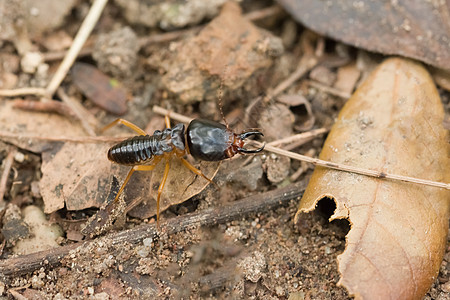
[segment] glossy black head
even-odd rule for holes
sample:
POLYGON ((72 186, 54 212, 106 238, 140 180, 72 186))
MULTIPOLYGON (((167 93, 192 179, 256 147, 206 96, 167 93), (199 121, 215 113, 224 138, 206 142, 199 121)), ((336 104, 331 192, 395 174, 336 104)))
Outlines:
POLYGON ((206 161, 219 161, 228 158, 227 152, 233 140, 233 133, 227 129, 225 125, 213 121, 202 119, 194 119, 189 125, 186 132, 188 145, 190 153, 194 158, 206 161))
POLYGON ((257 153, 263 150, 265 146, 255 149, 249 149, 243 148, 245 139, 256 136, 264 136, 261 132, 254 130, 243 133, 239 135, 234 133, 224 125, 213 121, 201 119, 194 119, 189 125, 186 132, 188 146, 192 156, 198 159, 208 161, 218 161, 230 158, 239 153, 248 154, 257 153))

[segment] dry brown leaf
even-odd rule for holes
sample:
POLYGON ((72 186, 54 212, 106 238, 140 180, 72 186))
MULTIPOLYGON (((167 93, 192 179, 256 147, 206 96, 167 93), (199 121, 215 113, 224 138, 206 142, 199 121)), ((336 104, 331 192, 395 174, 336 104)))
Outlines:
POLYGON ((117 174, 121 171, 118 166, 109 162, 106 155, 109 145, 107 144, 80 144, 66 143, 59 149, 42 153, 42 178, 40 182, 40 189, 44 204, 44 212, 48 214, 63 208, 65 204, 68 210, 80 210, 91 207, 98 207, 105 201, 108 194, 110 182, 110 175, 117 174))
MULTIPOLYGON (((107 150, 112 145, 104 144, 80 144, 66 143, 60 149, 43 153, 42 172, 42 178, 40 182, 40 188, 45 207, 45 213, 51 213, 66 206, 68 210, 80 210, 92 207, 100 207, 107 197, 112 180, 111 176, 116 175, 122 183, 130 167, 117 165, 107 160, 107 150)), ((180 163, 178 159, 172 159, 171 167, 164 191, 162 195, 161 211, 172 205, 181 203, 202 191, 210 183, 203 178, 199 178, 180 163)), ((146 218, 152 216, 156 213, 155 206, 156 191, 161 180, 164 167, 164 163, 160 163, 153 172, 135 172, 133 176, 125 189, 125 199, 131 201, 145 200, 146 205, 135 207, 133 216, 146 218), (150 192, 150 187, 154 188, 150 192)), ((218 164, 205 162, 198 167, 211 179, 218 170, 218 164)))
POLYGON ((59 136, 78 137, 86 135, 79 123, 60 115, 48 113, 41 113, 26 111, 19 109, 14 109, 12 101, 1 100, 0 103, 0 130, 12 134, 18 137, 2 137, 1 139, 5 141, 27 150, 38 153, 52 148, 56 143, 42 140, 23 138, 21 135, 42 137, 43 136, 59 136))
POLYGON ((337 75, 337 79, 335 83, 334 82, 334 87, 339 90, 346 93, 351 94, 353 91, 361 74, 360 70, 357 67, 355 63, 353 63, 338 68, 337 75))
MULTIPOLYGON (((160 206, 161 211, 165 210, 169 207, 183 202, 204 190, 209 183, 206 179, 197 176, 186 168, 179 159, 173 158, 170 163, 170 167, 169 176, 162 194, 160 206)), ((147 172, 141 172, 134 181, 129 183, 129 185, 125 191, 128 198, 138 201, 142 200, 141 204, 129 212, 129 215, 140 218, 147 218, 156 214, 156 205, 157 191, 164 172, 164 162, 160 163, 151 174, 142 174, 147 172)), ((208 178, 212 179, 216 174, 221 163, 202 161, 195 166, 202 171, 208 178)))
POLYGON ((318 33, 357 47, 385 54, 395 54, 413 58, 444 69, 450 70, 450 54, 448 41, 450 37, 449 26, 449 11, 450 5, 448 1, 424 1, 420 0, 400 1, 373 1, 369 0, 349 1, 321 1, 299 0, 277 0, 297 21, 318 33))
MULTIPOLYGON (((344 253, 338 257, 339 269, 342 275, 339 284, 347 288, 358 299, 421 299, 437 276, 444 253, 448 228, 450 192, 442 189, 401 182, 375 179, 359 175, 317 167, 300 204, 299 213, 312 211, 320 199, 327 197, 335 199, 337 208, 331 219, 349 219, 351 226, 344 253)), ((442 125, 444 113, 439 96, 430 76, 422 66, 414 62, 397 58, 384 61, 355 93, 345 106, 327 139, 320 156, 324 160, 386 172, 446 182, 450 182, 448 136, 442 125)))
POLYGON ((106 111, 116 115, 124 115, 127 111, 127 93, 123 86, 116 80, 106 75, 94 66, 89 64, 77 62, 73 66, 71 70, 73 82, 91 101, 106 111))

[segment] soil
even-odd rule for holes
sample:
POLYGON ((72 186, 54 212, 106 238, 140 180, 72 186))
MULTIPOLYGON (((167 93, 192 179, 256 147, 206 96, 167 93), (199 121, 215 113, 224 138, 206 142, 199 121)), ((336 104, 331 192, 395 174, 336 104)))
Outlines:
MULTIPOLYGON (((120 299, 349 299, 348 291, 337 285, 340 277, 336 258, 345 249, 345 238, 350 226, 346 221, 327 222, 334 209, 334 201, 323 199, 316 211, 302 216, 298 224, 292 223, 300 200, 296 197, 273 209, 262 210, 208 226, 191 226, 170 234, 163 230, 135 241, 116 242, 114 233, 156 224, 155 218, 142 208, 142 218, 129 216, 93 239, 83 236, 81 229, 98 208, 90 208, 68 211, 65 207, 49 214, 44 227, 57 223, 64 233, 51 236, 61 247, 80 243, 81 247, 75 247, 57 263, 42 261, 40 267, 18 275, 0 278, 0 296, 22 299, 120 299)), ((121 117, 151 131, 163 124, 162 118, 151 111, 155 104, 187 116, 221 120, 221 106, 227 121, 235 131, 250 127, 267 128, 266 142, 298 133, 300 128, 330 127, 346 99, 342 95, 321 87, 336 87, 335 83, 343 81, 339 74, 347 74, 347 94, 352 92, 379 57, 318 36, 297 24, 287 15, 279 10, 255 21, 247 40, 254 39, 259 48, 251 48, 251 57, 247 60, 233 48, 233 37, 229 37, 223 51, 214 54, 215 61, 223 59, 222 63, 213 64, 206 55, 219 44, 207 45, 213 35, 222 33, 218 24, 207 34, 184 30, 197 26, 204 28, 212 20, 210 7, 192 17, 196 25, 184 20, 180 29, 175 21, 164 21, 174 38, 159 42, 147 42, 150 36, 168 34, 160 29, 130 22, 130 11, 124 12, 117 2, 109 2, 91 38, 88 54, 79 57, 78 61, 94 65, 110 77, 114 76, 131 95, 126 103, 127 112, 121 117), (281 103, 260 95, 268 95, 300 65, 305 64, 301 59, 312 50, 322 49, 323 55, 320 64, 304 77, 286 89, 285 94, 302 94, 304 98, 281 103), (206 65, 196 69, 185 58, 190 52, 202 56, 195 62, 206 65), (356 71, 356 60, 363 65, 356 71), (217 99, 218 90, 222 95, 220 103, 217 99), (310 79, 321 84, 311 86, 310 79), (200 21, 198 15, 210 16, 200 21), (195 89, 189 85, 192 81, 196 82, 195 89)), ((294 182, 307 182, 312 172, 311 166, 271 154, 264 154, 224 161, 214 179, 219 188, 210 185, 186 201, 170 207, 161 214, 162 222, 211 208, 221 208, 247 196, 279 189, 294 182)), ((0 143, 0 158, 4 167, 10 153, 15 150, 2 204, 2 261, 16 256, 14 245, 34 234, 18 213, 30 205, 45 209, 40 189, 42 155, 54 155, 43 148, 59 149, 61 142, 29 149, 6 140, 0 143)), ((61 61, 55 58, 55 35, 62 40, 75 34, 89 7, 87 1, 76 1, 60 23, 29 37, 35 52, 45 54, 32 73, 23 73, 19 66, 20 58, 11 39, 0 43, 0 61, 9 68, 0 69, 1 89, 17 86, 45 86, 61 61)), ((100 125, 106 125, 117 117, 84 96, 74 85, 70 74, 62 85, 70 96, 76 98, 100 125)), ((425 299, 450 299, 450 237, 439 274, 425 299)), ((319 136, 301 145, 292 146, 293 151, 315 155, 320 152, 325 137, 319 136)), ((243 1, 243 13, 257 12, 274 4, 270 1, 243 1)), ((450 109, 450 98, 448 92, 441 90, 441 99, 448 115, 450 109)), ((244 24, 237 9, 233 6, 228 13, 244 24)), ((44 136, 53 136, 51 131, 39 133, 44 136)))

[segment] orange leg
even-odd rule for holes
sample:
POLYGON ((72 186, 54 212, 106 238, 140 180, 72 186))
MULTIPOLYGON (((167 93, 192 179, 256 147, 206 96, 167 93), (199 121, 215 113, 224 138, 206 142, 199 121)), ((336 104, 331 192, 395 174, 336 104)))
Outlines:
POLYGON ((138 133, 140 135, 147 135, 147 133, 136 125, 128 121, 119 118, 108 125, 107 125, 100 130, 100 132, 103 132, 109 129, 118 124, 121 124, 126 126, 138 133))
POLYGON ((156 166, 159 161, 160 160, 156 161, 151 165, 141 165, 133 166, 130 170, 124 182, 120 188, 116 196, 114 201, 116 202, 123 191, 126 185, 130 179, 132 175, 135 171, 152 171, 156 166))
POLYGON ((201 176, 207 180, 211 183, 214 184, 217 189, 219 189, 219 186, 213 181, 205 176, 202 172, 202 171, 196 168, 186 160, 185 159, 180 157, 181 161, 184 165, 186 167, 194 173, 198 175, 199 176, 201 176))
POLYGON ((160 219, 159 217, 160 213, 160 198, 166 182, 169 173, 170 165, 169 163, 170 159, 166 157, 165 160, 165 168, 164 172, 163 177, 160 184, 158 189, 157 202, 157 226, 159 229, 160 219))
POLYGON ((167 128, 171 128, 170 123, 170 115, 169 117, 170 112, 169 114, 165 115, 165 124, 167 128))

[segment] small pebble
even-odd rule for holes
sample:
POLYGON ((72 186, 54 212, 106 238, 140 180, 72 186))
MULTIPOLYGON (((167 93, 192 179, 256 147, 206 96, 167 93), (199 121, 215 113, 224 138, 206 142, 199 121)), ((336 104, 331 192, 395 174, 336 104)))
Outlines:
POLYGON ((91 287, 86 288, 88 289, 88 293, 91 295, 95 294, 94 293, 94 289, 95 288, 91 287))
POLYGON ((139 50, 139 45, 136 33, 129 27, 123 27, 108 33, 99 35, 95 44, 92 55, 98 66, 101 71, 112 75, 117 78, 125 78, 133 76, 136 71, 136 66, 138 59, 137 55, 139 50))
POLYGON ((14 157, 14 160, 19 163, 20 163, 24 162, 25 158, 25 155, 21 152, 17 152, 14 157))
POLYGON ((151 248, 153 242, 153 238, 147 238, 143 239, 143 245, 147 247, 150 247, 151 248))
POLYGON ((31 193, 33 197, 37 198, 41 198, 39 181, 34 181, 32 182, 31 183, 31 193))
POLYGON ((282 182, 289 174, 290 166, 290 158, 284 156, 280 156, 273 154, 266 159, 265 164, 264 164, 266 169, 267 177, 269 181, 275 184, 282 182))
POLYGON ((448 281, 448 282, 442 285, 441 287, 444 292, 450 293, 450 281, 448 281))
POLYGON ((109 295, 105 292, 100 292, 102 293, 98 293, 94 295, 93 294, 93 299, 98 300, 106 300, 110 299, 109 295))
POLYGON ((259 281, 262 276, 265 269, 267 265, 264 255, 258 251, 254 251, 252 256, 248 256, 241 260, 238 265, 243 272, 245 279, 255 283, 259 281))
POLYGON ((28 52, 22 57, 21 62, 21 67, 23 71, 23 72, 33 74, 41 63, 43 62, 43 57, 41 53, 37 52, 28 52))
MULTIPOLYGON (((304 300, 305 298, 305 293, 302 291, 298 291, 300 292, 297 292, 289 294, 288 300, 304 300)), ((294 288, 296 288, 295 286, 294 288)), ((298 287, 298 284, 297 285, 298 287)))
POLYGON ((150 248, 145 246, 141 246, 137 248, 136 252, 140 257, 144 258, 148 256, 150 252, 150 248))
POLYGON ((284 290, 281 286, 277 286, 275 289, 276 295, 277 293, 277 296, 281 297, 285 295, 284 290))
POLYGON ((31 280, 32 287, 36 289, 38 289, 44 287, 44 283, 43 280, 36 275, 34 275, 31 280))

